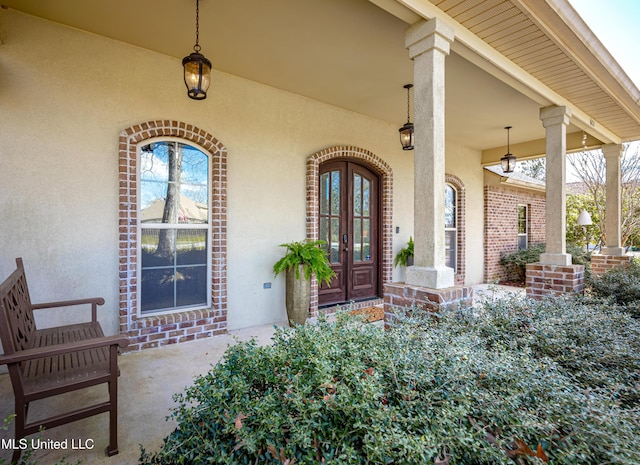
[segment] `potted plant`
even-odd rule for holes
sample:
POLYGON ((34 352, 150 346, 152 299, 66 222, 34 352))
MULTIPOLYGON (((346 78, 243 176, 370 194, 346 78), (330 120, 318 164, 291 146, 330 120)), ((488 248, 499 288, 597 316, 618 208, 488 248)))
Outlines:
POLYGON ((285 256, 276 262, 273 267, 275 277, 282 272, 286 272, 286 304, 287 314, 290 324, 304 324, 308 315, 310 299, 311 276, 315 275, 319 283, 325 282, 328 286, 335 274, 331 268, 326 251, 320 247, 327 243, 320 240, 314 241, 304 240, 306 241, 294 242, 279 245, 287 249, 285 256))
POLYGON ((411 235, 406 247, 401 250, 396 256, 394 260, 394 267, 397 267, 398 265, 407 266, 413 266, 414 248, 414 241, 411 235))

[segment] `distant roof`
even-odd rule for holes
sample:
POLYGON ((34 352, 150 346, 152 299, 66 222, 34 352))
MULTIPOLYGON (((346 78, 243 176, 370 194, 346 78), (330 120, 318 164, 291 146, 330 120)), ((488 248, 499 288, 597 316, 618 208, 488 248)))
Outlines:
POLYGON ((545 182, 529 176, 523 173, 519 172, 504 173, 500 165, 493 165, 489 166, 485 166, 484 169, 504 179, 507 183, 541 190, 543 190, 547 187, 545 182))

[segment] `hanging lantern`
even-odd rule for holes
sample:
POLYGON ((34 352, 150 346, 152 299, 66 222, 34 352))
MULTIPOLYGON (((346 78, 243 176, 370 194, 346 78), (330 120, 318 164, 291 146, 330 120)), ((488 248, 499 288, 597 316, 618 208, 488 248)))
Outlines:
POLYGON ((206 94, 210 84, 210 77, 212 65, 210 61, 205 56, 200 53, 201 48, 199 44, 199 0, 196 0, 196 40, 193 48, 194 52, 187 56, 182 61, 184 72, 184 81, 188 91, 188 96, 195 100, 202 100, 206 98, 206 94))
POLYGON ((410 111, 410 99, 409 95, 410 89, 414 86, 411 84, 407 84, 403 86, 407 91, 407 121, 399 130, 400 140, 403 150, 414 150, 414 125, 410 121, 409 115, 410 111))

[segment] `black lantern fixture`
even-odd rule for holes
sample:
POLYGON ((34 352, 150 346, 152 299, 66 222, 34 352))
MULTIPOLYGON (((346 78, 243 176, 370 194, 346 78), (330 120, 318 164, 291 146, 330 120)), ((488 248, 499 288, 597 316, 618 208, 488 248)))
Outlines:
POLYGON ((510 147, 509 132, 512 127, 510 126, 503 128, 507 130, 507 137, 508 141, 507 152, 501 159, 501 166, 504 173, 510 173, 515 170, 516 162, 516 157, 510 153, 510 147))
POLYGON ((199 36, 199 0, 196 0, 196 38, 194 48, 194 52, 189 55, 182 60, 184 71, 184 81, 188 91, 188 95, 191 99, 198 100, 202 100, 206 98, 206 93, 210 84, 210 76, 212 65, 210 61, 205 56, 200 53, 199 36))
POLYGON ((407 91, 407 122, 399 129, 400 141, 402 145, 403 150, 414 150, 414 125, 410 121, 409 115, 410 109, 410 99, 409 94, 410 90, 413 86, 413 84, 407 84, 403 86, 407 91))

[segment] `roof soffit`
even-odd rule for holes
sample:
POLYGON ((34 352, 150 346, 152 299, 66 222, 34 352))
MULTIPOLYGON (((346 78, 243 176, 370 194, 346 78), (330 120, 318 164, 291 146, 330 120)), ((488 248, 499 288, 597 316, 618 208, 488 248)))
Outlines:
MULTIPOLYGON (((551 104, 570 106, 573 110, 572 123, 606 143, 618 143, 625 140, 640 139, 640 109, 636 103, 638 91, 621 68, 609 54, 598 55, 599 47, 588 48, 576 33, 566 24, 569 20, 544 2, 529 2, 525 0, 396 0, 401 4, 423 18, 429 19, 439 15, 454 27, 455 37, 452 49, 504 82, 517 88, 544 106, 551 104), (543 13, 534 12, 530 3, 536 5, 543 13), (603 56, 606 63, 600 62, 603 56)), ((558 7, 577 15, 565 0, 546 0, 558 7)), ((578 22, 578 29, 582 28, 595 38, 584 22, 578 22)), ((598 40, 597 45, 605 50, 598 40)))

